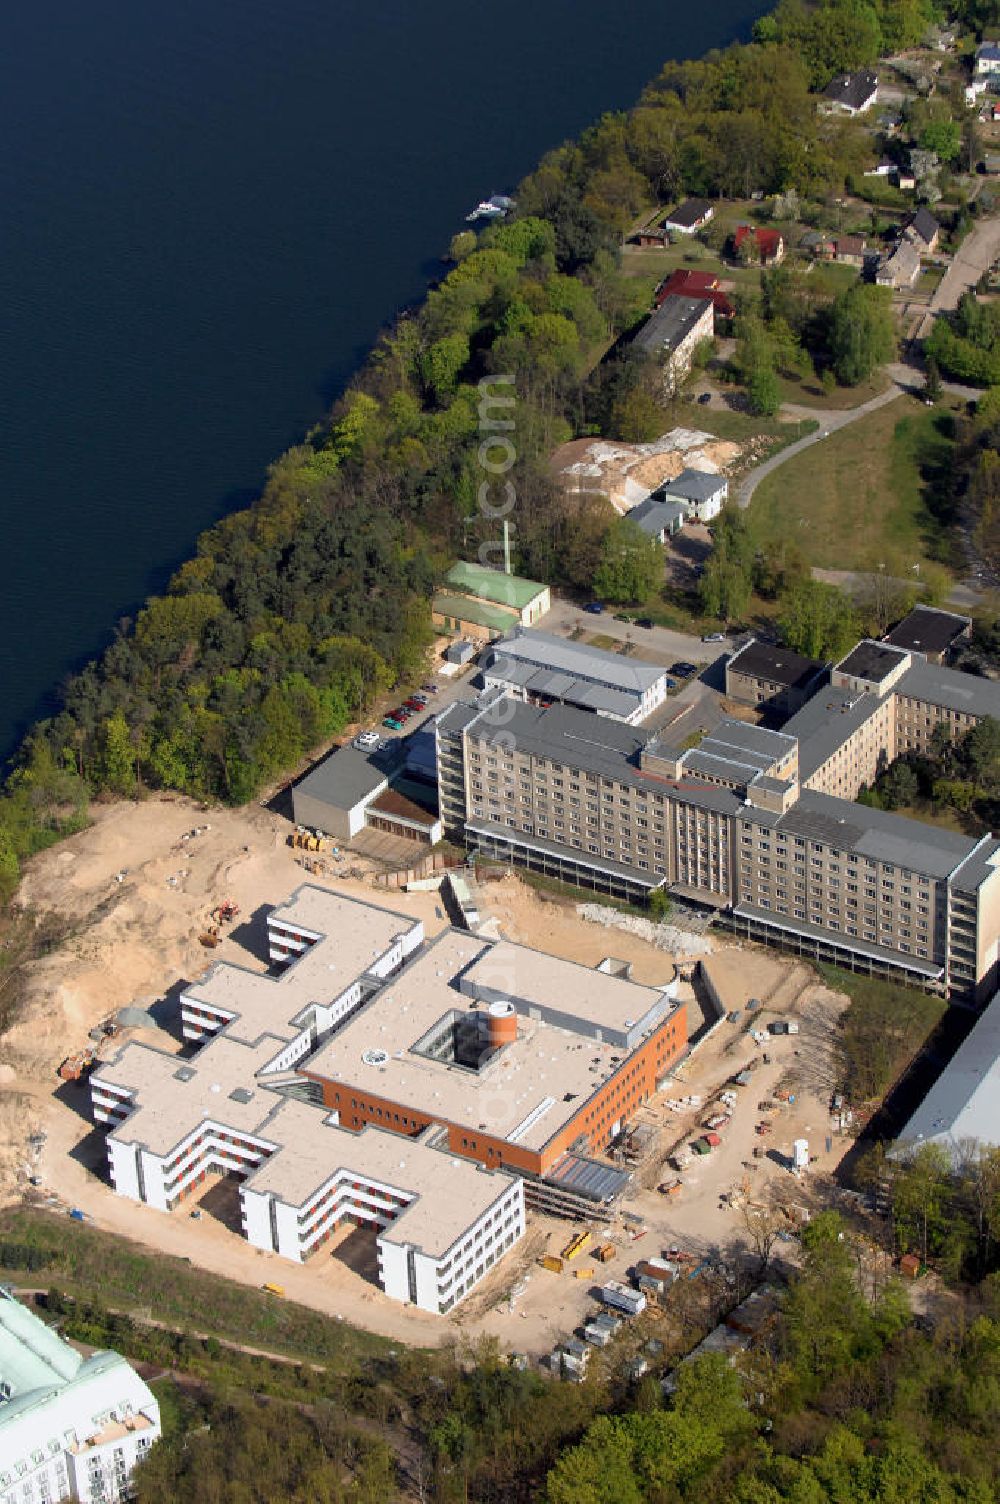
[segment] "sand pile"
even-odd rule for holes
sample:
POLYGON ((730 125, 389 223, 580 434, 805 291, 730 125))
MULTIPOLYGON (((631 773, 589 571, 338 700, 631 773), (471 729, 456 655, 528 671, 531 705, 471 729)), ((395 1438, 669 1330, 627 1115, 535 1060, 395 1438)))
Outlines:
POLYGON ((665 482, 677 477, 685 467, 715 474, 728 474, 742 457, 742 446, 733 442, 721 440, 702 430, 675 427, 649 444, 629 444, 600 440, 576 440, 558 448, 550 461, 567 494, 596 493, 608 496, 617 511, 625 513, 665 482))

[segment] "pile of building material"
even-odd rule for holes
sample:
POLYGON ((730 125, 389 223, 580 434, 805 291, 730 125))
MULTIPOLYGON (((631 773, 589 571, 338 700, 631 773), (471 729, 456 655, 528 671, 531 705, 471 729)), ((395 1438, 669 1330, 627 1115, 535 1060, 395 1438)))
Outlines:
POLYGON ((655 947, 675 957, 696 957, 712 950, 712 942, 708 937, 691 933, 665 921, 656 922, 639 916, 622 913, 603 904, 585 903, 577 905, 576 912, 582 919, 624 931, 644 940, 655 947))
POLYGON ((624 514, 664 483, 674 479, 686 468, 725 474, 741 459, 741 446, 699 430, 675 427, 650 444, 630 444, 600 440, 576 440, 560 447, 552 457, 552 468, 567 494, 595 494, 607 496, 617 511, 624 514))

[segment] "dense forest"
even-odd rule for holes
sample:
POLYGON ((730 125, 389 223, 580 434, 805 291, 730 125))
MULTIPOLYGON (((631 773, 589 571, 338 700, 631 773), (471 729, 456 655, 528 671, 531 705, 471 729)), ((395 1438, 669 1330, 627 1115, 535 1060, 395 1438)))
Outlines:
MULTIPOLYGON (((550 1504, 722 1504, 733 1499, 745 1504, 984 1504, 998 1495, 1000 1460, 991 1441, 1000 1420, 1000 1297, 995 1274, 1000 1216, 996 1162, 957 1194, 948 1194, 940 1167, 917 1155, 907 1168, 885 1217, 846 1220, 837 1212, 819 1212, 801 1233, 801 1266, 773 1266, 770 1239, 747 1261, 739 1283, 768 1279, 775 1306, 749 1350, 731 1361, 714 1354, 677 1365, 682 1353, 733 1303, 739 1291, 699 1300, 691 1280, 672 1290, 661 1311, 593 1358, 586 1380, 577 1384, 511 1365, 490 1344, 432 1354, 391 1349, 339 1368, 276 1363, 204 1340, 172 1334, 50 1292, 49 1307, 70 1337, 115 1347, 173 1372, 156 1386, 164 1408, 165 1435, 137 1475, 139 1501, 181 1498, 194 1504, 256 1504, 281 1499, 339 1504, 418 1497, 434 1504, 509 1504, 538 1498, 550 1504), (907 1288, 892 1275, 887 1255, 894 1246, 944 1250, 956 1241, 955 1226, 970 1230, 964 1253, 982 1272, 958 1294, 938 1286, 934 1321, 912 1316, 907 1288), (630 1378, 627 1365, 636 1352, 649 1354, 646 1376, 630 1378), (660 1379, 673 1372, 665 1395, 660 1379)), ((943 1258, 948 1279, 958 1280, 960 1262, 943 1258)))

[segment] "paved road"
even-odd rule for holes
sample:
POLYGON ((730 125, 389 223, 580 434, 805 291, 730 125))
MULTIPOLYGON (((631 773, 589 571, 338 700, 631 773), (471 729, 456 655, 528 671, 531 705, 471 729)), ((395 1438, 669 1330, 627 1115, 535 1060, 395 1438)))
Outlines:
POLYGON ((716 660, 722 652, 732 650, 735 639, 728 638, 716 643, 703 643, 699 637, 660 627, 647 629, 614 620, 613 610, 606 609, 601 615, 588 615, 578 606, 562 600, 554 600, 551 611, 539 623, 540 630, 562 637, 567 635, 579 625, 584 626, 588 633, 605 635, 621 642, 631 639, 637 647, 653 651, 667 663, 683 659, 702 666, 716 660))
POLYGON ((928 312, 921 326, 921 336, 929 332, 933 315, 956 308, 963 293, 975 286, 981 276, 1000 256, 1000 217, 983 220, 968 234, 947 268, 930 301, 928 312))
POLYGON ((785 404, 780 415, 784 418, 799 418, 810 417, 820 422, 820 428, 813 433, 797 441, 753 469, 743 478, 736 489, 735 496, 740 508, 748 507, 758 485, 782 464, 830 435, 904 395, 903 388, 894 382, 885 392, 854 408, 834 411, 785 404))

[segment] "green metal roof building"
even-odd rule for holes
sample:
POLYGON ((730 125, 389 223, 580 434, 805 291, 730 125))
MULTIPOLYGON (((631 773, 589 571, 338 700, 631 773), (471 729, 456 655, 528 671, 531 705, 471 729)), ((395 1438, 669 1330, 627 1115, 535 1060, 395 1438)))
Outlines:
MULTIPOLYGON (((531 626, 549 610, 551 603, 549 587, 539 582, 514 575, 476 563, 460 561, 447 573, 445 585, 460 595, 515 611, 522 625, 531 626)), ((511 624, 508 617, 504 630, 511 624)))

